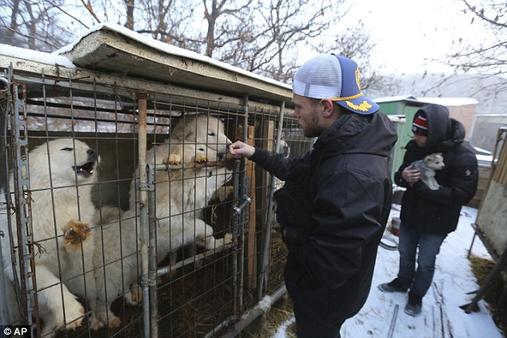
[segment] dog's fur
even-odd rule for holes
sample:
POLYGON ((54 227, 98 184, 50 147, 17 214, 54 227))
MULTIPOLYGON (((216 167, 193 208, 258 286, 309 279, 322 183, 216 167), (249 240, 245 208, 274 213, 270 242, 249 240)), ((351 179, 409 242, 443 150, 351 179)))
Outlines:
MULTIPOLYGON (((208 249, 219 247, 231 241, 231 234, 226 234, 223 239, 214 239, 213 228, 202 220, 200 213, 217 189, 230 179, 232 172, 225 167, 196 167, 187 169, 164 171, 157 171, 155 179, 157 236, 157 253, 159 262, 170 253, 187 244, 196 242, 208 249)), ((106 324, 113 327, 119 324, 119 319, 112 314, 110 307, 113 300, 123 294, 130 303, 139 302, 141 297, 136 282, 140 272, 137 267, 140 265, 139 248, 140 229, 136 220, 140 210, 136 204, 134 183, 131 187, 130 209, 122 215, 122 219, 103 226, 101 231, 97 231, 96 247, 94 261, 97 273, 97 299, 95 304, 91 303, 97 321, 91 324, 94 329, 106 324)), ((149 150, 147 154, 147 162, 151 164, 155 163, 178 164, 191 161, 196 162, 215 161, 225 156, 227 146, 230 142, 223 132, 224 128, 222 121, 212 117, 198 116, 183 120, 177 125, 168 141, 149 150)))
POLYGON ((421 175, 421 180, 432 190, 438 190, 440 186, 435 178, 435 174, 436 170, 442 170, 445 166, 444 159, 441 153, 432 153, 434 154, 427 155, 424 159, 416 161, 411 164, 411 167, 420 171, 421 175))
MULTIPOLYGON (((76 299, 74 294, 84 289, 83 285, 85 276, 88 289, 95 289, 92 273, 92 258, 94 246, 91 228, 95 210, 91 198, 91 188, 97 177, 95 170, 98 158, 94 150, 81 141, 69 139, 58 139, 50 141, 35 148, 28 154, 31 195, 31 209, 32 219, 35 256, 35 271, 38 293, 39 314, 43 321, 42 335, 52 335, 54 331, 63 328, 75 328, 81 325, 84 317, 84 308, 76 299), (85 170, 78 170, 81 165, 85 165, 85 170)), ((0 228, 8 238, 6 242, 12 245, 2 245, 2 254, 5 271, 11 283, 15 280, 12 265, 10 247, 17 246, 17 235, 15 227, 15 215, 11 215, 12 232, 8 228, 7 218, 0 220, 0 228)), ((14 191, 12 174, 10 178, 11 191, 14 191)), ((19 275, 19 267, 15 268, 19 275)))

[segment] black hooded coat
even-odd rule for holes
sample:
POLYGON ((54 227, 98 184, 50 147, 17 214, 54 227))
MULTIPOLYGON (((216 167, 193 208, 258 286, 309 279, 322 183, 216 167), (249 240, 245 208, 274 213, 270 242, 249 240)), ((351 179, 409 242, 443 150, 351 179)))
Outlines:
POLYGON ((425 112, 428 123, 428 139, 426 145, 421 148, 412 140, 406 146, 406 151, 403 162, 399 169, 395 174, 395 181, 398 185, 408 188, 402 197, 401 220, 404 224, 415 228, 422 233, 446 234, 456 230, 461 208, 472 199, 477 189, 478 173, 477 159, 472 148, 468 143, 464 142, 465 130, 460 122, 449 117, 448 108, 439 105, 431 104, 424 106, 420 109, 425 112), (441 187, 437 190, 431 190, 421 181, 416 182, 412 187, 402 178, 401 172, 414 161, 419 160, 432 153, 443 153, 445 168, 436 172, 435 178, 441 187))
POLYGON ((303 317, 328 326, 340 325, 345 319, 357 313, 363 305, 369 293, 378 245, 386 224, 391 205, 391 184, 388 164, 391 150, 396 140, 395 130, 388 118, 381 112, 368 117, 352 114, 346 114, 338 118, 333 125, 326 129, 313 146, 313 150, 299 160, 286 160, 280 155, 273 155, 257 148, 251 159, 279 178, 286 181, 285 186, 274 194, 277 204, 277 219, 283 230, 283 235, 289 251, 285 273, 286 286, 293 301, 296 318, 303 317))

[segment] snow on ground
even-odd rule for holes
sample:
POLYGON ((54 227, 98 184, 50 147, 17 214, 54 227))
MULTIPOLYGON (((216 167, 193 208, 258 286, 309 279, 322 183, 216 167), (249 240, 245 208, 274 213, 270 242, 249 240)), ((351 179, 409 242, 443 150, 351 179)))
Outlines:
MULTIPOLYGON (((493 321, 484 301, 479 302, 481 312, 466 314, 459 306, 468 303, 473 296, 466 293, 479 288, 466 256, 473 236, 473 230, 470 223, 475 222, 477 210, 465 206, 462 210, 458 228, 446 238, 437 259, 436 270, 432 286, 423 300, 423 311, 421 315, 415 318, 407 315, 403 311, 407 298, 406 294, 394 293, 383 293, 376 288, 378 284, 392 280, 397 275, 399 255, 397 251, 389 251, 380 247, 378 252, 376 266, 371 290, 367 302, 358 314, 344 323, 341 333, 343 338, 388 337, 396 306, 398 304, 398 312, 392 336, 394 338, 474 338, 478 337, 499 338, 504 337, 493 321)), ((487 251, 479 239, 476 239, 472 252, 476 256, 489 257, 487 251)), ((273 337, 280 338, 285 337, 286 322, 273 337)), ((399 212, 399 206, 394 206, 392 216, 397 216, 399 212)))

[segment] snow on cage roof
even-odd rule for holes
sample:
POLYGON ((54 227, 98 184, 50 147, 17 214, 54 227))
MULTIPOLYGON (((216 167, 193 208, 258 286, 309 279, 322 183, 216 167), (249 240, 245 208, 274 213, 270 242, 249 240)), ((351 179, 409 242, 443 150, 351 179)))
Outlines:
POLYGON ((42 52, 13 46, 4 44, 0 44, 0 53, 1 55, 13 57, 25 60, 32 61, 55 66, 57 65, 69 68, 75 68, 75 66, 70 59, 64 56, 51 53, 42 52))
POLYGON ((213 59, 209 57, 168 44, 137 33, 119 25, 106 23, 94 27, 81 36, 77 41, 53 53, 60 55, 64 55, 70 58, 76 66, 116 72, 121 74, 143 78, 149 78, 191 87, 225 92, 243 96, 246 92, 250 96, 268 99, 290 101, 292 94, 291 86, 213 59))
POLYGON ((62 55, 73 50, 76 45, 85 37, 96 31, 103 30, 109 30, 120 34, 153 48, 166 53, 169 54, 199 61, 238 73, 263 81, 287 88, 288 90, 293 88, 289 85, 279 81, 256 74, 228 64, 189 50, 184 49, 159 41, 147 36, 142 35, 127 28, 113 23, 102 23, 92 27, 74 42, 54 52, 56 54, 62 55))

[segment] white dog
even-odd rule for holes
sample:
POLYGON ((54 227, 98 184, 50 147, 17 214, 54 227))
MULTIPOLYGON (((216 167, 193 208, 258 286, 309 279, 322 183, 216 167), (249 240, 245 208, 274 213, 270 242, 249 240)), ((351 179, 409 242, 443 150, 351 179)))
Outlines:
MULTIPOLYGON (((92 271, 92 257, 94 249, 93 238, 89 222, 93 220, 95 209, 91 200, 91 188, 96 179, 95 167, 99 158, 94 150, 81 141, 69 139, 57 139, 41 145, 33 149, 28 155, 31 193, 31 208, 35 257, 35 274, 38 293, 39 314, 43 321, 42 335, 53 335, 55 330, 63 328, 75 328, 81 325, 84 315, 84 309, 72 292, 83 290, 85 272, 88 287, 94 289, 92 271)), ((2 254, 5 271, 11 283, 14 279, 11 257, 11 245, 17 253, 18 242, 15 224, 15 215, 11 215, 11 222, 13 229, 8 229, 8 222, 6 218, 0 220, 0 228, 6 235, 6 245, 2 245, 2 254)), ((10 176, 11 192, 13 191, 13 178, 10 176)), ((18 275, 20 267, 16 267, 18 275)))
MULTIPOLYGON (((212 227, 200 219, 200 213, 217 189, 232 177, 232 171, 224 167, 197 167, 185 169, 156 172, 155 194, 157 231, 157 253, 159 262, 168 254, 187 244, 195 242, 210 250, 230 242, 232 237, 229 233, 222 239, 215 239, 212 227)), ((140 299, 140 292, 135 284, 139 275, 139 245, 140 231, 138 221, 139 209, 136 205, 134 183, 131 187, 130 209, 122 215, 121 219, 103 226, 101 231, 97 231, 96 247, 94 261, 97 273, 97 295, 96 304, 90 302, 97 321, 91 324, 95 329, 105 325, 112 327, 119 325, 120 321, 110 310, 111 302, 123 293, 130 303, 137 303, 140 299)), ((191 161, 199 163, 218 160, 224 157, 230 140, 225 136, 223 123, 214 117, 198 116, 182 120, 175 128, 169 140, 163 144, 153 147, 147 154, 147 163, 183 164, 191 161)))
POLYGON ((438 190, 440 186, 435 178, 435 174, 436 170, 442 170, 445 166, 444 161, 442 153, 432 153, 434 154, 427 155, 424 159, 416 161, 411 164, 411 168, 419 170, 421 174, 421 180, 432 190, 438 190))

